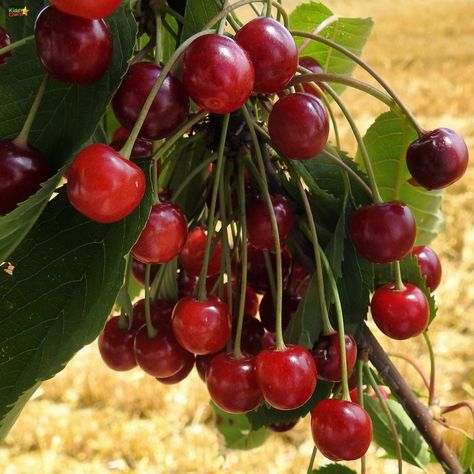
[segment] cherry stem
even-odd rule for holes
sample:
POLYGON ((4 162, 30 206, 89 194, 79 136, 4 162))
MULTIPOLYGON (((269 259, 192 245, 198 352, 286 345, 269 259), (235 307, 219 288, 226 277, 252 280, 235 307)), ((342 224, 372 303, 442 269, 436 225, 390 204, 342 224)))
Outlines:
POLYGON ((292 30, 291 34, 295 36, 305 37, 328 46, 340 52, 351 59, 373 77, 387 92, 393 99, 399 107, 404 113, 413 125, 420 137, 427 132, 423 129, 419 124, 416 118, 406 105, 384 79, 371 67, 364 61, 346 48, 327 38, 302 31, 292 30))
POLYGON ((145 318, 147 330, 148 337, 151 339, 157 335, 157 331, 152 322, 151 313, 150 285, 151 265, 147 264, 145 267, 145 283, 144 287, 145 293, 145 318))
MULTIPOLYGON (((128 314, 123 306, 121 306, 120 315, 118 326, 123 329, 128 328, 129 330, 133 321, 133 314, 128 314)), ((123 287, 128 294, 131 271, 131 265, 133 258, 129 253, 127 260, 124 279, 123 287)))
MULTIPOLYGON (((166 65, 161 70, 160 74, 152 88, 138 117, 134 125, 126 142, 120 151, 120 153, 124 158, 129 159, 131 155, 135 142, 139 135, 141 129, 157 95, 168 74, 183 53, 193 41, 201 36, 211 33, 214 33, 214 30, 204 30, 192 36, 180 45, 169 59, 166 65)), ((181 132, 179 136, 183 135, 181 132)))
MULTIPOLYGON (((470 412, 472 417, 473 423, 474 421, 474 403, 468 400, 463 400, 452 405, 441 407, 441 414, 444 415, 462 408, 467 408, 470 412)), ((474 440, 474 436, 473 434, 473 438, 474 440)))
MULTIPOLYGON (((364 398, 363 385, 363 381, 364 361, 360 359, 357 362, 356 370, 357 380, 357 389, 359 404, 364 409, 364 398)), ((366 458, 364 454, 361 459, 361 474, 365 474, 366 470, 366 458)))
POLYGON ((312 473, 315 460, 317 452, 317 448, 318 447, 314 446, 312 452, 308 466, 307 470, 307 474, 311 474, 312 473))
POLYGON ((267 0, 266 7, 266 15, 267 17, 271 17, 272 13, 272 2, 271 0, 267 0))
POLYGON ((395 261, 393 263, 395 270, 395 289, 398 291, 405 291, 406 289, 405 285, 404 285, 401 272, 401 268, 400 261, 395 261))
POLYGON ((181 194, 187 187, 192 180, 198 175, 202 172, 210 166, 208 165, 215 161, 215 156, 211 155, 192 170, 181 183, 175 193, 173 193, 173 200, 175 201, 179 198, 181 194))
POLYGON ((270 289, 270 292, 272 299, 274 307, 276 308, 277 297, 276 280, 275 274, 274 272, 273 265, 270 253, 268 250, 263 250, 263 254, 264 262, 268 278, 269 285, 270 289))
POLYGON ((430 374, 429 391, 429 395, 428 406, 438 405, 438 401, 436 395, 436 367, 435 356, 432 344, 429 335, 428 331, 424 331, 423 335, 427 346, 429 355, 430 363, 430 374))
POLYGON ((215 222, 215 215, 217 199, 220 181, 223 174, 224 160, 224 154, 228 128, 230 118, 230 114, 226 114, 223 119, 218 152, 217 164, 214 179, 211 198, 211 203, 208 217, 206 245, 204 259, 199 278, 198 291, 198 299, 205 300, 206 296, 206 279, 211 253, 211 246, 214 232, 215 222))
POLYGON ((46 90, 48 79, 48 75, 45 75, 43 78, 29 112, 25 121, 22 129, 17 137, 13 141, 14 144, 21 147, 27 147, 29 135, 34 121, 43 98, 46 90))
MULTIPOLYGON (((151 168, 151 172, 152 174, 151 178, 153 189, 153 204, 158 204, 160 200, 159 199, 159 195, 158 172, 158 160, 152 160, 151 168)), ((155 141, 153 143, 153 153, 157 151, 159 148, 159 142, 155 141)))
POLYGON ((0 48, 0 56, 13 50, 24 45, 30 41, 34 39, 34 35, 30 35, 8 45, 2 48, 0 48))
POLYGON ((250 133, 258 163, 259 170, 261 178, 262 189, 261 190, 266 204, 271 223, 275 247, 276 267, 276 302, 275 306, 276 310, 276 350, 281 351, 285 349, 282 326, 282 303, 283 287, 282 268, 281 245, 277 222, 270 195, 263 156, 255 129, 249 113, 245 105, 241 109, 248 128, 250 133))
MULTIPOLYGON (((224 34, 226 26, 227 20, 227 15, 221 19, 221 20, 219 24, 218 31, 217 33, 220 35, 224 34)), ((224 0, 222 6, 222 8, 227 8, 229 3, 228 0, 224 0)))
POLYGON ((424 384, 428 391, 429 389, 430 391, 430 383, 426 375, 420 365, 416 360, 412 358, 407 355, 398 353, 388 353, 389 356, 392 357, 404 360, 406 362, 413 367, 420 376, 422 379, 424 384))

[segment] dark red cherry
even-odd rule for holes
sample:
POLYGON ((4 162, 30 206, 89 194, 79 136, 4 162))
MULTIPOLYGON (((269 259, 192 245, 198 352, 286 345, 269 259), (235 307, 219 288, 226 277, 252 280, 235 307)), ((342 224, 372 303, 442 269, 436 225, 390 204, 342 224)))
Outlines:
POLYGON ((75 158, 67 173, 67 194, 72 205, 80 212, 92 220, 103 223, 111 223, 122 219, 134 211, 142 199, 145 192, 146 180, 143 171, 135 164, 125 159, 118 153, 107 145, 101 144, 94 144, 83 149, 75 158))
POLYGON ((287 288, 290 293, 296 294, 301 297, 305 295, 309 286, 311 276, 307 270, 300 265, 295 264, 291 273, 290 278, 288 282, 287 288))
POLYGON ((99 350, 103 360, 107 366, 116 371, 127 371, 133 368, 137 365, 134 350, 135 331, 127 328, 122 328, 119 326, 120 316, 115 316, 108 321, 99 336, 98 341, 99 350))
POLYGON ((409 283, 404 283, 405 289, 401 290, 397 290, 394 283, 390 283, 376 289, 371 301, 371 311, 374 321, 379 329, 386 335, 394 339, 402 340, 417 336, 422 333, 427 328, 430 313, 429 306, 426 296, 421 289, 414 285, 409 283))
POLYGON ((194 366, 195 358, 194 354, 187 352, 186 351, 186 355, 183 366, 177 373, 171 376, 167 377, 157 377, 158 381, 163 384, 170 385, 176 384, 184 380, 191 372, 194 366))
POLYGON ((109 65, 111 59, 113 46, 110 28, 103 19, 86 19, 64 13, 50 5, 40 13, 35 24, 35 33, 36 50, 41 62, 49 74, 62 82, 71 83, 93 83, 103 76, 109 65))
POLYGON ((369 261, 375 263, 387 263, 402 259, 411 251, 416 238, 416 221, 409 207, 401 202, 393 201, 391 202, 379 203, 361 207, 353 214, 350 226, 350 235, 353 243, 358 252, 369 261))
POLYGON ((171 203, 160 203, 153 206, 148 221, 137 242, 132 249, 132 254, 135 259, 147 264, 160 264, 168 262, 177 256, 185 243, 187 234, 187 222, 186 217, 180 207, 171 203))
MULTIPOLYGON (((164 325, 170 325, 171 323, 172 306, 165 300, 158 299, 151 302, 151 307, 150 307, 152 323, 155 327, 160 327, 164 325)), ((145 312, 145 299, 139 299, 133 306, 133 328, 136 330, 140 329, 146 323, 145 312)))
MULTIPOLYGON (((142 157, 151 156, 152 152, 152 142, 144 138, 138 137, 134 144, 131 154, 131 158, 135 158, 142 157)), ((113 140, 110 144, 111 147, 117 151, 120 151, 125 144, 127 140, 128 136, 126 136, 113 139, 113 140)))
POLYGON ((296 421, 285 423, 273 423, 267 426, 268 429, 273 432, 278 433, 282 433, 287 432, 294 428, 296 425, 298 421, 296 419, 296 421))
MULTIPOLYGON (((11 44, 11 39, 7 32, 1 27, 0 28, 0 49, 1 49, 11 44)), ((0 65, 5 63, 6 59, 12 55, 11 51, 6 53, 0 56, 0 65)))
MULTIPOLYGON (((198 285, 199 279, 198 275, 189 276, 182 268, 178 277, 178 294, 179 298, 189 297, 193 297, 195 295, 198 285)), ((206 278, 206 289, 209 295, 213 289, 220 275, 215 275, 210 277, 206 278)))
POLYGON ((210 354, 200 355, 196 355, 195 360, 196 369, 200 378, 204 382, 206 382, 208 368, 213 358, 219 354, 223 353, 222 349, 220 352, 210 354))
MULTIPOLYGON (((314 74, 320 74, 324 73, 324 69, 318 61, 313 58, 309 56, 304 56, 299 59, 299 65, 307 69, 314 74)), ((319 92, 315 89, 308 83, 303 83, 302 85, 305 92, 313 95, 317 97, 321 97, 320 96, 319 92)), ((323 84, 317 83, 319 87, 323 89, 324 88, 323 84)))
POLYGON ((30 147, 18 145, 9 140, 0 141, 0 215, 7 214, 16 208, 17 205, 27 199, 38 191, 41 183, 45 181, 50 177, 51 173, 50 167, 40 152, 30 147))
MULTIPOLYGON (((264 327, 267 331, 274 332, 276 328, 276 310, 271 292, 267 292, 261 301, 259 310, 260 314, 260 318, 264 327)), ((285 291, 282 298, 282 329, 285 330, 296 312, 302 298, 297 295, 289 293, 285 291)))
POLYGON ((427 133, 412 143, 409 147, 406 154, 408 168, 412 176, 418 184, 428 189, 439 189, 447 187, 460 179, 464 174, 468 166, 469 156, 468 150, 465 142, 461 136, 451 129, 445 128, 440 128, 427 133))
POLYGON ((280 22, 268 17, 258 17, 243 26, 235 36, 235 40, 249 55, 255 70, 255 78, 254 91, 262 93, 274 93, 283 88, 295 74, 298 66, 298 51, 294 39, 286 28, 280 22))
POLYGON ((321 453, 327 458, 333 461, 346 461, 358 459, 365 455, 372 441, 372 423, 370 418, 366 411, 357 404, 337 399, 324 399, 318 403, 312 413, 311 422, 311 429, 314 442, 321 453))
POLYGON ((223 410, 230 413, 245 413, 254 409, 261 403, 262 395, 257 381, 254 356, 244 354, 241 359, 236 359, 233 353, 229 352, 220 354, 212 359, 207 370, 206 383, 211 399, 223 410))
MULTIPOLYGON (((261 322, 254 317, 247 315, 244 316, 241 339, 241 351, 252 355, 256 355, 263 349, 264 328, 261 322)), ((235 340, 236 329, 237 331, 237 323, 233 327, 233 337, 235 340)))
POLYGON ((289 410, 297 408, 303 405, 312 395, 316 386, 317 371, 315 362, 310 352, 305 347, 289 344, 283 351, 271 350, 263 350, 257 357, 256 367, 257 371, 257 377, 263 396, 268 404, 275 408, 282 410, 289 410))
POLYGON ((197 38, 188 48, 183 59, 183 81, 189 94, 199 107, 214 113, 224 114, 232 112, 241 107, 248 100, 254 85, 254 68, 247 54, 234 40, 222 35, 210 34, 197 38))
POLYGON ((64 13, 90 19, 96 19, 103 18, 112 14, 120 5, 122 0, 99 0, 101 1, 93 0, 51 0, 51 3, 64 13))
MULTIPOLYGON (((207 230, 203 227, 194 227, 189 233, 185 243, 179 255, 179 263, 189 276, 199 276, 204 259, 207 236, 207 230)), ((221 265, 221 252, 222 244, 220 239, 215 246, 209 261, 207 276, 212 276, 220 273, 221 265)), ((213 244, 211 243, 211 249, 213 244)))
POLYGON ((427 287, 432 291, 436 290, 441 281, 442 273, 442 268, 441 263, 436 253, 428 246, 418 246, 413 248, 412 253, 417 259, 421 272, 425 279, 427 287))
MULTIPOLYGON (((145 278, 146 264, 143 263, 137 260, 132 257, 132 274, 136 281, 142 285, 146 284, 145 283, 145 278)), ((158 271, 158 266, 152 266, 150 274, 150 282, 155 278, 158 271)))
POLYGON ((263 349, 272 349, 276 344, 276 337, 275 333, 267 331, 265 331, 263 339, 263 349))
MULTIPOLYGON (((322 336, 317 343, 313 351, 313 355, 317 366, 318 375, 318 379, 336 382, 340 382, 342 378, 341 357, 338 332, 327 336, 322 336)), ((345 334, 346 361, 347 365, 347 371, 350 376, 357 360, 357 346, 353 336, 349 334, 345 334)))
POLYGON ((295 93, 280 98, 274 105, 269 117, 268 126, 271 139, 273 144, 279 152, 291 159, 302 160, 311 159, 321 153, 327 143, 329 132, 329 120, 327 111, 320 99, 310 94, 304 93, 295 93))
MULTIPOLYGON (((248 204, 247 211, 248 243, 258 250, 268 249, 274 250, 275 246, 270 217, 266 203, 260 199, 253 199, 248 204)), ((292 229, 294 221, 294 214, 293 205, 284 197, 280 195, 273 195, 271 198, 272 204, 276 218, 278 231, 281 243, 283 244, 292 229)))
MULTIPOLYGON (((170 73, 166 78, 153 102, 152 106, 140 131, 141 136, 149 139, 156 140, 164 138, 173 133, 186 119, 189 109, 189 97, 182 83, 170 73)), ((131 131, 151 90, 161 72, 161 68, 156 64, 149 62, 137 62, 130 67, 112 101, 112 105, 114 112, 122 126, 131 131)))
MULTIPOLYGON (((245 296, 244 314, 250 316, 256 316, 259 308, 259 303, 257 295, 251 287, 247 285, 246 287, 245 296)), ((232 281, 232 299, 234 310, 233 312, 236 314, 238 313, 240 298, 241 284, 234 281, 232 281)), ((223 300, 228 306, 228 300, 227 292, 228 282, 224 284, 223 296, 223 300)))

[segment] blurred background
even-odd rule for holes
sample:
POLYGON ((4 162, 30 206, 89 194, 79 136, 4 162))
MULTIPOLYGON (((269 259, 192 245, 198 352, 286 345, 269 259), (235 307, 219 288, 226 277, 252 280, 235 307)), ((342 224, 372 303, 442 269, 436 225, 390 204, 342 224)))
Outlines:
MULTIPOLYGON (((41 474, 118 473, 304 473, 313 447, 306 419, 288 434, 272 436, 263 447, 247 452, 225 451, 212 425, 206 388, 195 373, 179 386, 164 386, 137 370, 123 374, 112 373, 101 361, 95 343, 81 351, 61 374, 41 387, 27 406, 0 451, 0 471, 6 474, 35 473, 41 474)), ((325 4, 340 16, 374 17, 375 26, 363 57, 382 74, 409 105, 426 129, 445 126, 455 129, 464 136, 470 149, 474 151, 474 48, 474 29, 473 0, 359 0, 325 0, 325 4)), ((443 206, 446 216, 446 230, 432 245, 442 259, 444 277, 436 296, 439 307, 438 316, 430 330, 437 357, 438 391, 444 403, 474 397, 474 365, 471 321, 474 304, 474 234, 472 219, 474 173, 472 164, 464 179, 446 192, 443 206)), ((384 108, 372 99, 356 92, 348 91, 343 96, 364 131, 384 108)), ((396 344, 396 352, 407 352, 428 368, 428 356, 422 339, 396 344)), ((395 463, 380 459, 381 453, 371 447, 367 473, 397 473, 395 463)), ((462 411, 449 417, 450 422, 472 433, 470 414, 462 411)), ((413 387, 423 390, 415 372, 403 362, 396 362, 413 387)), ((447 441, 456 449, 461 449, 461 436, 446 432, 447 441)), ((346 129, 343 143, 349 151, 355 151, 355 145, 346 129)), ((289 11, 301 1, 284 0, 283 4, 289 11)), ((387 350, 395 349, 386 339, 381 339, 387 350)), ((432 466, 428 472, 437 473, 442 471, 432 466)), ((421 472, 407 467, 406 473, 421 472)), ((361 72, 358 77, 367 79, 361 72)))

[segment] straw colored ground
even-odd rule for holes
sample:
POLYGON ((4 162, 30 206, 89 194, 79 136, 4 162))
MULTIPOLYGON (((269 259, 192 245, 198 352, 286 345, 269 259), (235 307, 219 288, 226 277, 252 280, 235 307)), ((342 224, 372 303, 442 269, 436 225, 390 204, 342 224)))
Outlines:
MULTIPOLYGON (((92 345, 82 351, 60 375, 43 385, 28 405, 0 451, 0 470, 6 474, 35 473, 95 474, 108 472, 143 473, 304 473, 312 448, 307 422, 303 421, 293 432, 284 436, 275 436, 263 447, 250 452, 222 452, 215 432, 210 424, 205 387, 194 374, 179 387, 163 387, 137 371, 120 376, 106 369, 99 359, 96 346, 92 345)), ((449 126, 464 134, 470 147, 474 149, 473 97, 474 93, 474 21, 472 0, 430 1, 428 9, 426 0, 328 0, 327 5, 340 15, 372 16, 377 23, 364 57, 383 74, 409 104, 426 127, 449 126)), ((433 244, 443 259, 444 280, 437 294, 440 311, 431 331, 438 362, 438 390, 445 401, 474 397, 474 372, 471 316, 474 304, 474 233, 471 222, 474 175, 472 166, 463 181, 447 191, 444 206, 447 217, 447 231, 433 244)), ((373 101, 358 94, 346 93, 345 97, 363 129, 381 109, 373 101)), ((376 460, 377 452, 371 450, 368 472, 374 474, 397 472, 394 463, 376 460)), ((426 352, 421 340, 397 345, 396 350, 409 352, 427 366, 426 352)), ((472 428, 466 413, 451 418, 468 430, 472 428)), ((421 388, 414 372, 400 364, 414 386, 421 388)), ((457 436, 449 436, 449 440, 457 447, 457 436)), ((438 473, 439 469, 433 466, 429 472, 438 473)), ((296 2, 287 1, 283 3, 289 7, 296 2)), ((407 473, 420 471, 407 469, 407 473)))

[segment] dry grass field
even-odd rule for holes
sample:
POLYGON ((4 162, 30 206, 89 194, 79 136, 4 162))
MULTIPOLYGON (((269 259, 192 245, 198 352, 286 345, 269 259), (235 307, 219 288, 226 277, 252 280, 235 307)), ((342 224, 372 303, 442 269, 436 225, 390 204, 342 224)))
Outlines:
MULTIPOLYGON (((178 387, 161 386, 137 370, 126 374, 116 374, 104 367, 94 344, 80 352, 66 369, 53 380, 44 384, 28 405, 0 451, 0 472, 7 474, 27 474, 178 473, 259 473, 263 474, 304 473, 312 448, 307 421, 302 421, 295 430, 287 435, 275 435, 261 448, 248 452, 224 452, 210 422, 206 389, 195 374, 178 387)), ((474 4, 473 0, 327 0, 327 5, 342 16, 371 16, 376 20, 373 35, 364 56, 401 93, 425 127, 449 126, 464 134, 470 147, 474 151, 474 4)), ((474 397, 473 317, 474 311, 474 245, 473 212, 474 170, 472 165, 464 180, 446 193, 444 207, 447 217, 446 231, 433 243, 444 264, 444 280, 437 293, 439 315, 431 330, 438 361, 438 390, 444 401, 474 397)), ((358 93, 347 92, 345 98, 363 130, 383 108, 358 93)), ((381 453, 371 450, 367 472, 373 474, 397 472, 394 463, 377 459, 381 453)), ((427 366, 426 349, 421 339, 397 345, 397 351, 408 351, 427 366)), ((450 418, 468 431, 472 426, 466 412, 450 418)), ((415 387, 422 388, 412 370, 401 363, 400 367, 415 387)), ((458 448, 458 436, 446 435, 454 447, 458 448)), ((346 135, 345 142, 349 149, 355 147, 346 135)), ((407 467, 406 473, 421 472, 407 467)), ((287 0, 284 6, 300 3, 287 0)), ((429 473, 441 472, 431 466, 429 473)))

